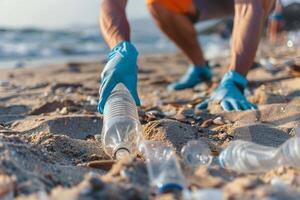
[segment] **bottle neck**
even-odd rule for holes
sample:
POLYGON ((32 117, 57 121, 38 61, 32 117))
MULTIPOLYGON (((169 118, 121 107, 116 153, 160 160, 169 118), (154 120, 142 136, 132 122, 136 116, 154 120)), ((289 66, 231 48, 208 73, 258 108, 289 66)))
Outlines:
POLYGON ((115 151, 114 156, 116 160, 120 160, 130 156, 130 152, 128 148, 124 147, 120 147, 115 151))

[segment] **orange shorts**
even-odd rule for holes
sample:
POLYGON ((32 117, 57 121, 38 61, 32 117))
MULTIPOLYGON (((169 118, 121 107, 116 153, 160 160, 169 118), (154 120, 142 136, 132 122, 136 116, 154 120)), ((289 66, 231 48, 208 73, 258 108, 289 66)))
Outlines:
POLYGON ((193 0, 146 0, 147 4, 156 3, 158 3, 170 10, 177 13, 185 13, 189 11, 192 6, 193 0))

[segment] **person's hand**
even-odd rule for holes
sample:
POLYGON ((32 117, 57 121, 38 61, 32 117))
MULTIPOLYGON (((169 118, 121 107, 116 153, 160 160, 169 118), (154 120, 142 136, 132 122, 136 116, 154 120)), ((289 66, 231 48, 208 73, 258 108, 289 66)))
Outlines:
POLYGON ((181 90, 194 87, 196 85, 202 82, 209 81, 211 80, 212 74, 210 68, 208 64, 204 64, 206 65, 200 66, 191 65, 188 70, 177 82, 173 83, 168 86, 168 90, 171 91, 181 90))
POLYGON ((134 46, 128 41, 120 42, 116 47, 114 47, 111 51, 108 57, 108 61, 101 75, 101 84, 99 94, 100 92, 100 98, 98 106, 98 111, 103 114, 104 107, 107 99, 116 85, 119 83, 123 83, 127 88, 131 94, 135 101, 138 106, 140 105, 140 100, 138 96, 137 89, 137 72, 138 74, 137 60, 138 52, 134 46))
POLYGON ((249 102, 246 98, 243 93, 244 88, 247 86, 248 82, 243 76, 238 73, 234 71, 229 71, 231 72, 226 73, 223 78, 219 86, 212 94, 210 98, 201 103, 196 106, 196 108, 201 109, 206 109, 208 106, 209 101, 215 101, 219 102, 222 108, 226 111, 235 111, 233 110, 239 111, 251 109, 257 109, 257 106, 249 102))

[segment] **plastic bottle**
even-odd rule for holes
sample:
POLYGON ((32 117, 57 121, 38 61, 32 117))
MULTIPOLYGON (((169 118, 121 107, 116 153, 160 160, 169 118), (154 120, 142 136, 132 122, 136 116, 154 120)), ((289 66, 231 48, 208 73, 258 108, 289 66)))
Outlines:
POLYGON ((297 168, 300 168, 300 126, 299 126, 294 129, 295 131, 295 136, 286 141, 278 150, 278 153, 281 158, 281 163, 287 165, 297 168))
POLYGON ((220 153, 219 158, 219 162, 222 167, 244 173, 255 172, 264 172, 272 169, 279 165, 279 159, 277 159, 277 148, 269 147, 261 145, 246 141, 237 140, 231 142, 227 148, 220 153))
POLYGON ((120 159, 129 155, 137 150, 137 145, 140 138, 141 126, 139 121, 137 108, 135 103, 132 97, 126 87, 120 82, 114 89, 111 94, 108 98, 104 108, 103 117, 102 142, 105 152, 111 157, 116 159, 120 159))
POLYGON ((296 137, 300 137, 300 125, 299 125, 294 128, 295 134, 296 137))
POLYGON ((285 142, 281 146, 277 148, 265 146, 246 141, 238 140, 231 142, 229 146, 224 150, 221 153, 218 159, 220 164, 222 167, 245 173, 250 172, 265 172, 280 166, 291 166, 296 168, 300 168, 300 127, 295 128, 296 135, 285 142))
POLYGON ((186 165, 190 166, 191 167, 196 167, 200 165, 205 165, 209 166, 212 162, 213 158, 211 154, 211 151, 208 145, 204 142, 200 140, 193 140, 191 141, 190 141, 182 148, 181 153, 183 159, 186 165))
POLYGON ((297 49, 299 48, 300 38, 299 40, 300 31, 292 31, 287 33, 286 46, 289 48, 293 48, 297 49))
POLYGON ((150 181, 150 184, 154 189, 157 193, 163 193, 171 191, 178 191, 180 192, 186 189, 186 185, 185 178, 183 174, 175 153, 173 149, 165 145, 159 141, 143 141, 140 145, 140 150, 143 154, 145 156, 147 169, 150 181))

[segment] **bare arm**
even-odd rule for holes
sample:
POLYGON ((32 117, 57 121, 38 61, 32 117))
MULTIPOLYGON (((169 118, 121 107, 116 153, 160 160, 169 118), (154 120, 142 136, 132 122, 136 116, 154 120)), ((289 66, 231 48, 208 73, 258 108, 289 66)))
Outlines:
POLYGON ((112 48, 122 41, 129 41, 130 39, 130 29, 126 14, 126 8, 127 0, 102 0, 101 6, 100 9, 100 25, 102 33, 103 36, 109 47, 112 48))
POLYGON ((274 4, 274 0, 250 0, 252 1, 244 0, 236 0, 235 7, 235 13, 233 34, 232 41, 232 53, 230 66, 230 70, 234 70, 243 75, 246 76, 252 65, 254 60, 260 39, 260 36, 262 32, 264 23, 266 20, 270 11, 274 4))

